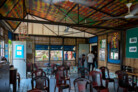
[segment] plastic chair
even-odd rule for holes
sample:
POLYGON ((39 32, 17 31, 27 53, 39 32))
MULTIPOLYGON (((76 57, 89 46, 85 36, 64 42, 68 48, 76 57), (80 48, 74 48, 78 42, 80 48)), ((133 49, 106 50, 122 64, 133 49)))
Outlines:
POLYGON ((46 77, 46 73, 41 69, 39 69, 32 72, 32 81, 31 79, 32 88, 32 90, 34 86, 33 79, 33 78, 40 77, 46 77))
POLYGON ((57 70, 62 71, 63 75, 61 78, 64 80, 65 80, 65 84, 67 80, 68 82, 69 80, 69 85, 71 89, 71 83, 70 78, 68 74, 68 72, 70 68, 66 66, 59 66, 57 69, 57 70))
POLYGON ((41 69, 39 69, 32 72, 32 77, 34 76, 37 77, 41 77, 39 76, 43 77, 41 76, 46 76, 46 73, 41 69))
POLYGON ((89 70, 86 68, 80 67, 82 68, 78 68, 78 73, 81 73, 81 78, 85 78, 87 76, 89 79, 89 70))
POLYGON ((55 74, 57 69, 57 65, 55 64, 51 64, 52 72, 51 74, 55 74))
POLYGON ((70 85, 68 84, 66 84, 66 80, 63 67, 62 68, 58 68, 58 69, 55 75, 56 79, 56 83, 55 87, 54 92, 56 91, 56 87, 58 87, 59 90, 57 91, 62 92, 63 89, 69 88, 69 92, 70 92, 70 85), (62 71, 62 69, 63 69, 63 70, 62 71), (63 82, 64 82, 64 83, 63 84, 63 82))
POLYGON ((102 79, 106 81, 106 87, 108 87, 108 83, 111 82, 113 82, 114 84, 114 91, 115 89, 115 82, 114 79, 110 78, 109 71, 110 70, 106 67, 102 66, 101 68, 100 66, 100 69, 102 73, 102 79), (107 71, 107 76, 106 74, 107 71))
POLYGON ((33 83, 32 81, 33 84, 35 80, 35 84, 36 84, 34 89, 34 85, 32 88, 33 89, 45 90, 47 90, 45 91, 50 92, 49 89, 50 88, 49 85, 49 78, 48 77, 40 76, 41 77, 36 77, 32 79, 33 83), (48 84, 47 85, 47 83, 48 83, 48 84))
POLYGON ((70 84, 71 84, 70 79, 69 75, 68 77, 68 72, 69 68, 65 66, 59 66, 58 68, 57 66, 57 71, 63 72, 62 73, 61 77, 64 81, 65 79, 65 83, 68 79, 69 83, 70 84))
POLYGON ((102 80, 102 76, 101 72, 97 71, 92 71, 88 74, 91 76, 88 76, 92 78, 92 84, 93 88, 97 90, 99 92, 109 92, 109 89, 108 88, 103 86, 102 80))
POLYGON ((75 84, 77 84, 78 88, 78 92, 87 92, 86 88, 87 90, 87 84, 90 84, 90 91, 88 92, 93 92, 92 87, 92 82, 89 80, 85 78, 78 78, 76 79, 75 79, 73 83, 74 83, 75 92, 76 92, 76 89, 75 84))
POLYGON ((115 72, 118 76, 118 85, 117 92, 119 92, 119 88, 123 88, 123 92, 127 92, 129 91, 127 90, 132 91, 134 90, 134 86, 133 88, 129 83, 129 81, 128 74, 125 72, 127 71, 123 71, 120 70, 115 72))

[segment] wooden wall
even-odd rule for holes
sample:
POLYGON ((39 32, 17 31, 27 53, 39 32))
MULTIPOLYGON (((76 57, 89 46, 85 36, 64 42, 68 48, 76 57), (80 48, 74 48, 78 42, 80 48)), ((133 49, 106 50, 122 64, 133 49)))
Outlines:
POLYGON ((124 61, 123 65, 130 66, 134 68, 134 72, 138 73, 138 59, 132 58, 125 58, 124 61))
MULTIPOLYGON (((98 36, 98 67, 104 66, 108 67, 109 71, 114 72, 118 70, 120 70, 120 64, 116 64, 108 63, 107 58, 107 53, 108 55, 107 50, 107 44, 110 43, 111 39, 111 37, 113 34, 114 33, 109 33, 105 35, 98 36), (102 39, 106 39, 106 43, 105 54, 105 61, 100 61, 99 56, 100 46, 100 42, 102 39)), ((120 40, 120 35, 119 37, 120 40)), ((118 33, 120 34, 120 32, 118 33)))
MULTIPOLYGON (((78 64, 79 50, 78 52, 79 46, 79 44, 88 44, 88 39, 86 38, 75 38, 71 37, 73 38, 67 37, 68 38, 63 37, 65 38, 59 37, 51 37, 41 36, 43 37, 39 36, 29 36, 29 39, 28 40, 33 42, 34 46, 35 44, 46 45, 72 45, 76 46, 76 62, 72 61, 67 61, 71 63, 71 65, 72 65, 78 64)), ((44 61, 40 62, 35 62, 40 66, 42 66, 45 65, 43 64, 48 62, 43 62, 44 61)), ((15 36, 16 40, 20 40, 18 38, 18 35, 15 36)), ((59 63, 62 61, 57 61, 59 63)), ((54 62, 52 61, 50 62, 54 63, 55 61, 54 62)), ((66 60, 65 63, 67 62, 66 60)))
POLYGON ((7 42, 8 44, 8 30, 5 30, 7 29, 0 24, 0 34, 1 34, 2 29, 3 31, 3 36, 0 35, 0 36, 0 40, 4 40, 6 44, 7 42))
MULTIPOLYGON (((130 67, 134 68, 134 72, 138 73, 138 58, 126 58, 126 54, 125 56, 126 50, 126 31, 122 31, 122 41, 121 41, 122 47, 122 54, 123 62, 119 64, 116 64, 108 63, 107 58, 107 47, 105 51, 106 55, 105 57, 106 57, 105 61, 100 61, 98 56, 98 67, 105 66, 107 66, 108 67, 110 71, 114 72, 121 69, 121 64, 127 66, 132 66, 130 67)), ((100 40, 105 39, 108 41, 109 44, 111 40, 111 35, 112 37, 113 33, 109 33, 105 35, 98 36, 98 53, 99 55, 100 44, 100 40)), ((118 39, 121 40, 121 33, 120 31, 119 33, 120 35, 118 39)))

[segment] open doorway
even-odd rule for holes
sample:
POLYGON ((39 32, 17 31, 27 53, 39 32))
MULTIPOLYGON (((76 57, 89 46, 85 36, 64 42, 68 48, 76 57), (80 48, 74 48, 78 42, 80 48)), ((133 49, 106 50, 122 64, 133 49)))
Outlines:
POLYGON ((98 66, 98 47, 97 43, 93 43, 91 44, 90 45, 90 51, 93 51, 95 56, 95 60, 94 58, 95 64, 96 69, 98 66))

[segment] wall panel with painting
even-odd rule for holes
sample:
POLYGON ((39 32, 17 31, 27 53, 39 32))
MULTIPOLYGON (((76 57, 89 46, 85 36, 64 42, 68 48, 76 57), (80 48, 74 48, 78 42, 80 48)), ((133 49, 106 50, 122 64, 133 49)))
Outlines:
POLYGON ((134 68, 134 72, 138 73, 138 26, 137 28, 133 28, 128 30, 124 33, 126 39, 125 42, 125 48, 127 49, 124 50, 126 54, 124 58, 123 65, 128 66, 132 66, 130 67, 134 68))
POLYGON ((108 67, 110 71, 114 72, 118 70, 120 70, 120 40, 121 32, 116 32, 112 33, 109 33, 108 36, 107 51, 108 51, 107 56, 108 60, 107 61, 107 67, 108 67))

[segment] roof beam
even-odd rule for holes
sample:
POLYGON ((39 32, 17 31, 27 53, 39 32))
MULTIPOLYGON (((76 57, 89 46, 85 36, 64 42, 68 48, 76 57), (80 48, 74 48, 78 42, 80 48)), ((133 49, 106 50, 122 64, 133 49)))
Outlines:
MULTIPOLYGON (((56 35, 59 35, 57 34, 52 30, 44 24, 42 25, 45 27, 56 35)), ((36 20, 37 20, 33 15, 32 17, 36 20)))
POLYGON ((45 17, 47 17, 49 13, 51 5, 51 4, 53 0, 50 0, 50 5, 49 6, 45 17))
POLYGON ((54 4, 53 4, 58 10, 64 14, 64 16, 66 16, 72 20, 75 24, 77 24, 70 16, 66 15, 64 11, 62 11, 59 7, 54 4))
POLYGON ((80 11, 79 7, 80 8, 78 3, 78 25, 79 23, 79 19, 80 15, 79 17, 79 9, 80 11))
POLYGON ((12 12, 12 11, 16 6, 19 2, 19 0, 18 0, 12 8, 8 13, 7 15, 12 12))
POLYGON ((119 27, 121 28, 113 27, 107 27, 97 26, 93 26, 78 24, 73 24, 67 23, 53 22, 46 21, 36 20, 26 19, 16 18, 6 17, 2 17, 1 15, 0 20, 7 20, 14 21, 25 22, 36 23, 45 24, 58 25, 68 26, 77 27, 91 28, 105 29, 109 29, 120 30, 124 28, 119 27))
POLYGON ((0 8, 5 4, 7 0, 5 0, 0 6, 0 8))
POLYGON ((26 6, 25 2, 26 4, 25 0, 23 0, 23 19, 25 17, 27 12, 26 10, 26 6))
POLYGON ((62 36, 74 34, 81 33, 83 32, 71 32, 73 33, 63 34, 62 36))
POLYGON ((65 18, 66 18, 69 13, 78 5, 76 3, 65 15, 60 21, 60 22, 65 18))

